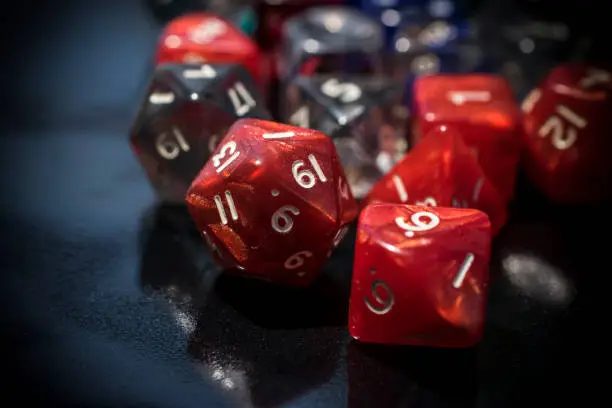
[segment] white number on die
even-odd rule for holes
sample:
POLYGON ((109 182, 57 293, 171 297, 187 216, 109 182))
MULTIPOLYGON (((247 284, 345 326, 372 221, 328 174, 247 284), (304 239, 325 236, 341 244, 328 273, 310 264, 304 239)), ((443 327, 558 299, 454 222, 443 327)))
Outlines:
POLYGON ((234 86, 228 89, 227 93, 234 108, 235 112, 238 117, 241 117, 247 114, 250 110, 256 106, 256 102, 252 96, 248 91, 242 82, 236 82, 234 86))
POLYGON ((425 206, 437 207, 437 202, 435 199, 435 198, 428 196, 430 197, 426 197, 423 201, 418 201, 414 204, 418 205, 425 206))
POLYGON ((172 160, 177 158, 181 151, 186 152, 190 151, 190 147, 179 129, 174 126, 171 131, 173 137, 169 136, 166 132, 160 134, 156 139, 155 145, 157 151, 161 157, 168 160, 172 160))
POLYGON ((293 113, 289 119, 289 124, 300 127, 305 128, 309 128, 310 124, 310 112, 308 106, 302 106, 294 113, 293 113))
POLYGON ((315 186, 317 181, 317 177, 324 184, 327 180, 316 158, 313 154, 308 155, 308 159, 314 171, 314 173, 311 171, 306 169, 299 171, 306 164, 300 160, 295 161, 292 165, 292 172, 293 176, 296 181, 302 188, 309 189, 315 186))
POLYGON ((349 188, 345 181, 344 182, 343 178, 339 178, 338 181, 338 190, 340 195, 343 199, 348 200, 350 196, 349 193, 349 188))
POLYGON ((588 123, 586 119, 580 116, 569 108, 563 105, 556 106, 556 113, 547 119, 538 131, 538 135, 543 138, 551 135, 551 142, 553 146, 560 150, 564 150, 569 148, 576 142, 578 135, 578 129, 583 129, 588 123))
POLYGON ((364 298, 367 308, 372 312, 378 315, 383 315, 389 312, 392 308, 394 304, 394 295, 391 289, 388 284, 383 281, 379 280, 373 280, 371 287, 371 293, 372 297, 376 300, 376 305, 374 305, 370 302, 368 298, 364 298), (379 290, 384 291, 385 295, 384 297, 379 294, 379 290))
MULTIPOLYGON (((228 219, 224 204, 220 195, 215 195, 213 198, 222 224, 227 225, 229 220, 228 219)), ((226 190, 224 194, 232 221, 238 221, 239 217, 233 198, 230 191, 226 190)))
POLYGON ((459 289, 462 285, 475 259, 474 254, 468 253, 465 258, 458 271, 457 274, 453 280, 453 284, 452 285, 455 289, 459 289))
POLYGON ((291 270, 299 268, 304 265, 305 259, 311 257, 313 254, 309 251, 300 251, 290 256, 285 262, 283 266, 287 269, 291 270))
POLYGON ((402 203, 406 202, 409 198, 404 184, 401 178, 397 175, 393 175, 391 178, 397 192, 399 198, 402 203))
POLYGON ((541 92, 538 88, 534 89, 526 96, 521 105, 521 110, 525 113, 530 113, 533 109, 541 97, 541 92))
POLYGON ((272 228, 277 232, 283 234, 290 232, 293 227, 294 221, 288 213, 292 213, 294 215, 299 215, 300 213, 299 209, 293 206, 289 206, 284 206, 277 210, 273 215, 271 221, 272 228))
POLYGON ((175 98, 175 97, 174 93, 170 92, 153 92, 149 97, 149 103, 156 105, 165 104, 170 104, 174 102, 175 98))
POLYGON ((225 33, 227 30, 226 24, 222 21, 217 19, 213 19, 204 22, 200 24, 190 31, 189 36, 189 40, 193 42, 201 44, 208 43, 214 40, 219 36, 225 33))
POLYGON ((406 219, 402 217, 398 217, 395 219, 396 225, 404 230, 407 237, 413 237, 415 232, 425 231, 430 230, 434 228, 439 225, 440 221, 439 217, 431 212, 424 211, 420 211, 413 214, 410 219, 410 223, 406 221, 406 219), (423 223, 422 218, 426 218, 428 221, 423 223))
POLYGON ((321 87, 321 91, 326 95, 330 97, 336 99, 340 99, 344 103, 352 103, 358 100, 362 95, 362 91, 360 87, 353 83, 348 82, 344 83, 339 82, 337 78, 331 78, 325 81, 321 87))
POLYGON ((337 247, 346 235, 348 231, 349 227, 347 226, 345 226, 340 229, 337 232, 333 240, 333 246, 336 247, 337 247))
POLYGON ((491 93, 488 91, 451 91, 447 94, 450 101, 457 105, 461 105, 467 102, 489 102, 491 99, 491 93))
POLYGON ((583 88, 588 88, 596 85, 610 83, 612 82, 612 74, 607 71, 599 69, 591 69, 588 73, 580 82, 580 86, 583 88))
POLYGON ((215 78, 217 74, 213 67, 209 65, 205 64, 198 69, 188 69, 183 71, 183 77, 186 79, 206 79, 215 78))
POLYGON ((216 172, 219 173, 225 169, 230 164, 240 155, 240 152, 236 150, 237 146, 234 141, 230 141, 222 146, 218 154, 214 155, 212 159, 213 166, 216 168, 216 172), (230 155, 229 158, 225 156, 230 155))

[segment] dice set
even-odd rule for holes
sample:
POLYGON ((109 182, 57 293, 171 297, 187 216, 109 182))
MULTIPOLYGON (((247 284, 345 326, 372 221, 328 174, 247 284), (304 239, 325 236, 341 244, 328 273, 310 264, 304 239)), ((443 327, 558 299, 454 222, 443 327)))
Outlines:
POLYGON ((506 77, 482 70, 480 46, 461 29, 465 23, 447 8, 452 2, 358 2, 351 6, 302 1, 267 1, 257 6, 261 20, 255 38, 224 14, 207 10, 173 18, 163 33, 155 60, 156 68, 131 132, 130 144, 162 202, 184 203, 212 256, 225 272, 296 288, 311 286, 356 219, 357 229, 348 321, 349 333, 360 342, 441 347, 471 347, 481 339, 484 326, 491 242, 508 220, 508 204, 513 200, 519 163, 532 180, 552 201, 563 203, 593 203, 607 198, 612 186, 612 169, 606 156, 611 146, 605 114, 611 112, 612 74, 604 67, 583 63, 563 64, 553 70, 519 105, 506 77), (276 106, 269 103, 271 93, 278 98, 276 106))

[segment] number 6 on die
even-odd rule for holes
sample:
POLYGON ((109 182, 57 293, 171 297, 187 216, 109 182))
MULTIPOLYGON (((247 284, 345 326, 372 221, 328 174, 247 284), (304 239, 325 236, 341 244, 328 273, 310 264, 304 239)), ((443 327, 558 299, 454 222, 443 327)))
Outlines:
POLYGON ((277 232, 282 234, 286 234, 292 230, 294 224, 293 220, 288 213, 292 213, 294 215, 299 215, 300 213, 299 209, 293 206, 288 205, 282 207, 276 211, 273 215, 271 219, 271 224, 273 229, 277 232))
POLYGON ((434 228, 439 225, 440 221, 438 216, 430 212, 424 211, 416 212, 410 217, 411 224, 406 221, 404 217, 398 217, 395 219, 396 225, 405 230, 405 235, 408 237, 413 237, 415 232, 420 231, 425 231, 430 230, 434 228), (429 222, 423 222, 421 218, 426 218, 429 222))

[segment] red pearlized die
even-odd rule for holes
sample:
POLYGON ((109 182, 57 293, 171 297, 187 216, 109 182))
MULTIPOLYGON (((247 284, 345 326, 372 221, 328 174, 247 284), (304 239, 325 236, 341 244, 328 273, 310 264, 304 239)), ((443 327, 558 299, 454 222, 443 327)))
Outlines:
POLYGON ((262 120, 238 120, 230 129, 209 160, 192 184, 186 196, 189 211, 198 228, 222 265, 228 268, 238 268, 244 275, 291 286, 306 286, 315 279, 321 266, 344 236, 349 224, 357 216, 358 208, 348 186, 333 143, 329 137, 320 132, 262 120))
POLYGON ((507 220, 506 204, 484 173, 470 149, 465 145, 460 134, 443 125, 431 130, 427 136, 381 179, 377 183, 363 201, 362 206, 376 202, 445 207, 474 208, 485 212, 491 220, 493 235, 497 234, 507 220))
POLYGON ((516 177, 516 169, 520 156, 522 124, 519 107, 514 98, 512 89, 507 81, 500 76, 481 74, 448 74, 419 77, 414 84, 414 101, 413 142, 417 143, 436 125, 450 125, 461 133, 466 143, 477 155, 480 164, 490 181, 497 188, 503 200, 510 200, 513 195, 516 177))
POLYGON ((256 81, 260 82, 259 67, 261 58, 259 50, 253 40, 229 22, 215 15, 204 13, 193 13, 181 16, 173 20, 167 25, 161 38, 156 58, 156 64, 167 63, 233 63, 242 65, 252 76, 256 81))
POLYGON ((475 209, 437 208, 396 204, 372 204, 365 208, 359 218, 349 310, 349 332, 355 339, 368 343, 446 347, 469 347, 481 340, 484 323, 491 239, 489 218, 483 213, 475 209))
POLYGON ((525 98, 522 105, 524 116, 524 137, 525 145, 524 162, 526 171, 531 179, 551 200, 566 204, 596 203, 609 197, 612 185, 612 163, 609 157, 612 146, 610 118, 612 114, 612 71, 602 69, 584 64, 567 64, 555 68, 544 81, 525 98))

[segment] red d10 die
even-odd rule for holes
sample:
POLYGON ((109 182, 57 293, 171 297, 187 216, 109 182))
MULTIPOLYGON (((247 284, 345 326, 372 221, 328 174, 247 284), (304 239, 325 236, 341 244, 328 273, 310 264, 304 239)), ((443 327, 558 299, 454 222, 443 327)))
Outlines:
POLYGON ((443 125, 435 128, 387 174, 378 182, 363 201, 363 205, 379 202, 431 206, 467 208, 479 209, 487 214, 491 221, 493 235, 497 234, 507 219, 506 205, 487 178, 472 152, 465 144, 460 134, 443 125))
POLYGON ((414 111, 413 136, 415 144, 435 126, 440 124, 451 125, 461 133, 467 145, 477 154, 478 160, 488 178, 498 190, 504 200, 510 199, 513 194, 516 176, 516 167, 519 159, 522 127, 520 113, 511 88, 506 80, 498 76, 481 74, 449 74, 420 77, 416 80, 414 88, 414 111))
POLYGON ((349 224, 357 215, 357 205, 348 188, 344 174, 332 141, 329 137, 320 132, 267 121, 250 119, 236 121, 191 186, 186 197, 188 208, 197 226, 223 266, 241 269, 245 275, 293 286, 307 286, 317 275, 318 270, 343 237, 349 224))
POLYGON ((555 68, 546 79, 526 97, 523 103, 526 153, 524 158, 526 171, 535 184, 553 201, 569 204, 594 203, 602 200, 609 196, 612 185, 612 163, 609 157, 612 145, 610 118, 612 111, 612 72, 582 64, 568 64, 555 68))
POLYGON ((167 25, 161 39, 156 58, 156 64, 175 62, 173 63, 233 63, 242 65, 253 77, 256 81, 260 80, 259 72, 260 54, 258 47, 249 37, 229 22, 215 15, 204 13, 192 13, 174 19, 167 25))
POLYGON ((482 335, 484 322, 491 240, 489 219, 484 213, 471 209, 437 208, 391 204, 374 204, 365 208, 359 219, 349 311, 349 331, 354 338, 363 342, 374 343, 447 347, 469 347, 478 342, 482 335))

